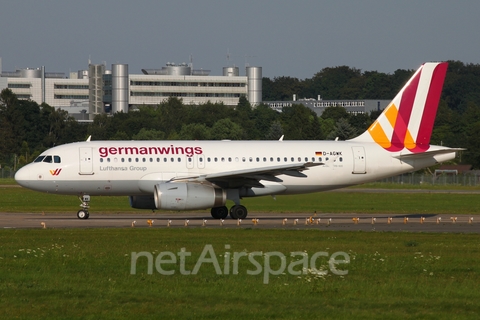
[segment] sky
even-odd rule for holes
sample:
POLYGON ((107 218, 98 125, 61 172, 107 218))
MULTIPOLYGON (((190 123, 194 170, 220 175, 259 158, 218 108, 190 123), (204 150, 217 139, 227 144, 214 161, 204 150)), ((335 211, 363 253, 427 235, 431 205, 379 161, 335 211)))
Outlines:
POLYGON ((142 69, 160 69, 168 62, 189 63, 192 58, 194 68, 211 70, 210 75, 222 75, 223 67, 236 65, 240 68, 240 75, 245 75, 245 64, 262 67, 264 77, 274 78, 283 76, 301 79, 311 78, 324 68, 344 65, 364 71, 391 73, 398 69, 416 69, 425 61, 457 60, 467 63, 480 64, 480 1, 468 0, 427 0, 423 1, 369 0, 295 0, 174 0, 128 1, 106 0, 3 0, 0 9, 0 53, 3 71, 45 66, 47 72, 62 72, 66 74, 88 69, 88 60, 95 64, 106 63, 108 69, 115 63, 129 64, 129 74, 140 74, 142 69))

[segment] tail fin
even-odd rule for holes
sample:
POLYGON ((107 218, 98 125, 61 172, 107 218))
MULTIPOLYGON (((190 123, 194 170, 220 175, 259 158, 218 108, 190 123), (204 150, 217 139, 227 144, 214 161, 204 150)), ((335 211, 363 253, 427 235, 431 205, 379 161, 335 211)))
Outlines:
POLYGON ((406 148, 414 153, 424 152, 428 150, 439 101, 447 69, 448 63, 444 62, 435 63, 431 62, 425 64, 420 67, 374 123, 370 126, 368 130, 353 141, 374 141, 385 149, 392 152, 400 151, 406 148))

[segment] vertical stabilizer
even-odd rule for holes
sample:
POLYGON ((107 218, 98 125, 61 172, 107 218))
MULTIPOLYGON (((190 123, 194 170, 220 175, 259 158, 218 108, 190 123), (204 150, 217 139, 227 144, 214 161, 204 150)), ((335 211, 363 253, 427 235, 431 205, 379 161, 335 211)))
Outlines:
POLYGON ((421 66, 415 73, 378 118, 364 134, 352 140, 357 141, 366 141, 375 142, 381 146, 386 150, 393 152, 400 151, 405 148, 415 153, 422 152, 428 150, 433 127, 448 64, 445 62, 430 62, 421 66))

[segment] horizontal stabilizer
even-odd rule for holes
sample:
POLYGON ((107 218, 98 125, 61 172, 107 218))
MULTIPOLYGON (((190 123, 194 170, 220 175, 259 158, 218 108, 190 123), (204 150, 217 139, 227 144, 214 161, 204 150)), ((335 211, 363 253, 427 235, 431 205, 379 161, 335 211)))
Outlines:
POLYGON ((461 148, 446 148, 442 149, 426 151, 421 153, 415 153, 401 154, 393 157, 402 160, 411 160, 423 158, 432 157, 436 155, 446 154, 461 151, 467 149, 461 148))

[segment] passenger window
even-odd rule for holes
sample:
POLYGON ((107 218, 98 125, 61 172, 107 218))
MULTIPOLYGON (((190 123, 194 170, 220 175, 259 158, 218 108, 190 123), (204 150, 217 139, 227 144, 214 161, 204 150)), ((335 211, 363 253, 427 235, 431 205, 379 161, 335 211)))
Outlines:
POLYGON ((61 163, 61 158, 58 156, 54 156, 54 163, 61 163))
POLYGON ((277 157, 277 162, 280 162, 281 161, 280 157, 277 157))
POLYGON ((265 162, 268 160, 264 157, 263 160, 265 162))
POLYGON ((100 162, 103 163, 104 159, 102 158, 100 158, 100 162))
POLYGON ((181 162, 181 158, 179 156, 178 161, 179 162, 181 162))
POLYGON ((291 156, 291 161, 294 162, 294 158, 292 157, 291 156))
POLYGON ((242 157, 242 161, 245 162, 246 160, 246 158, 244 157, 242 157))
POLYGON ((258 162, 261 160, 257 157, 256 160, 258 162))
POLYGON ((110 158, 107 158, 107 162, 110 162, 110 158))
POLYGON ((284 162, 287 162, 288 161, 287 157, 284 157, 284 162))

